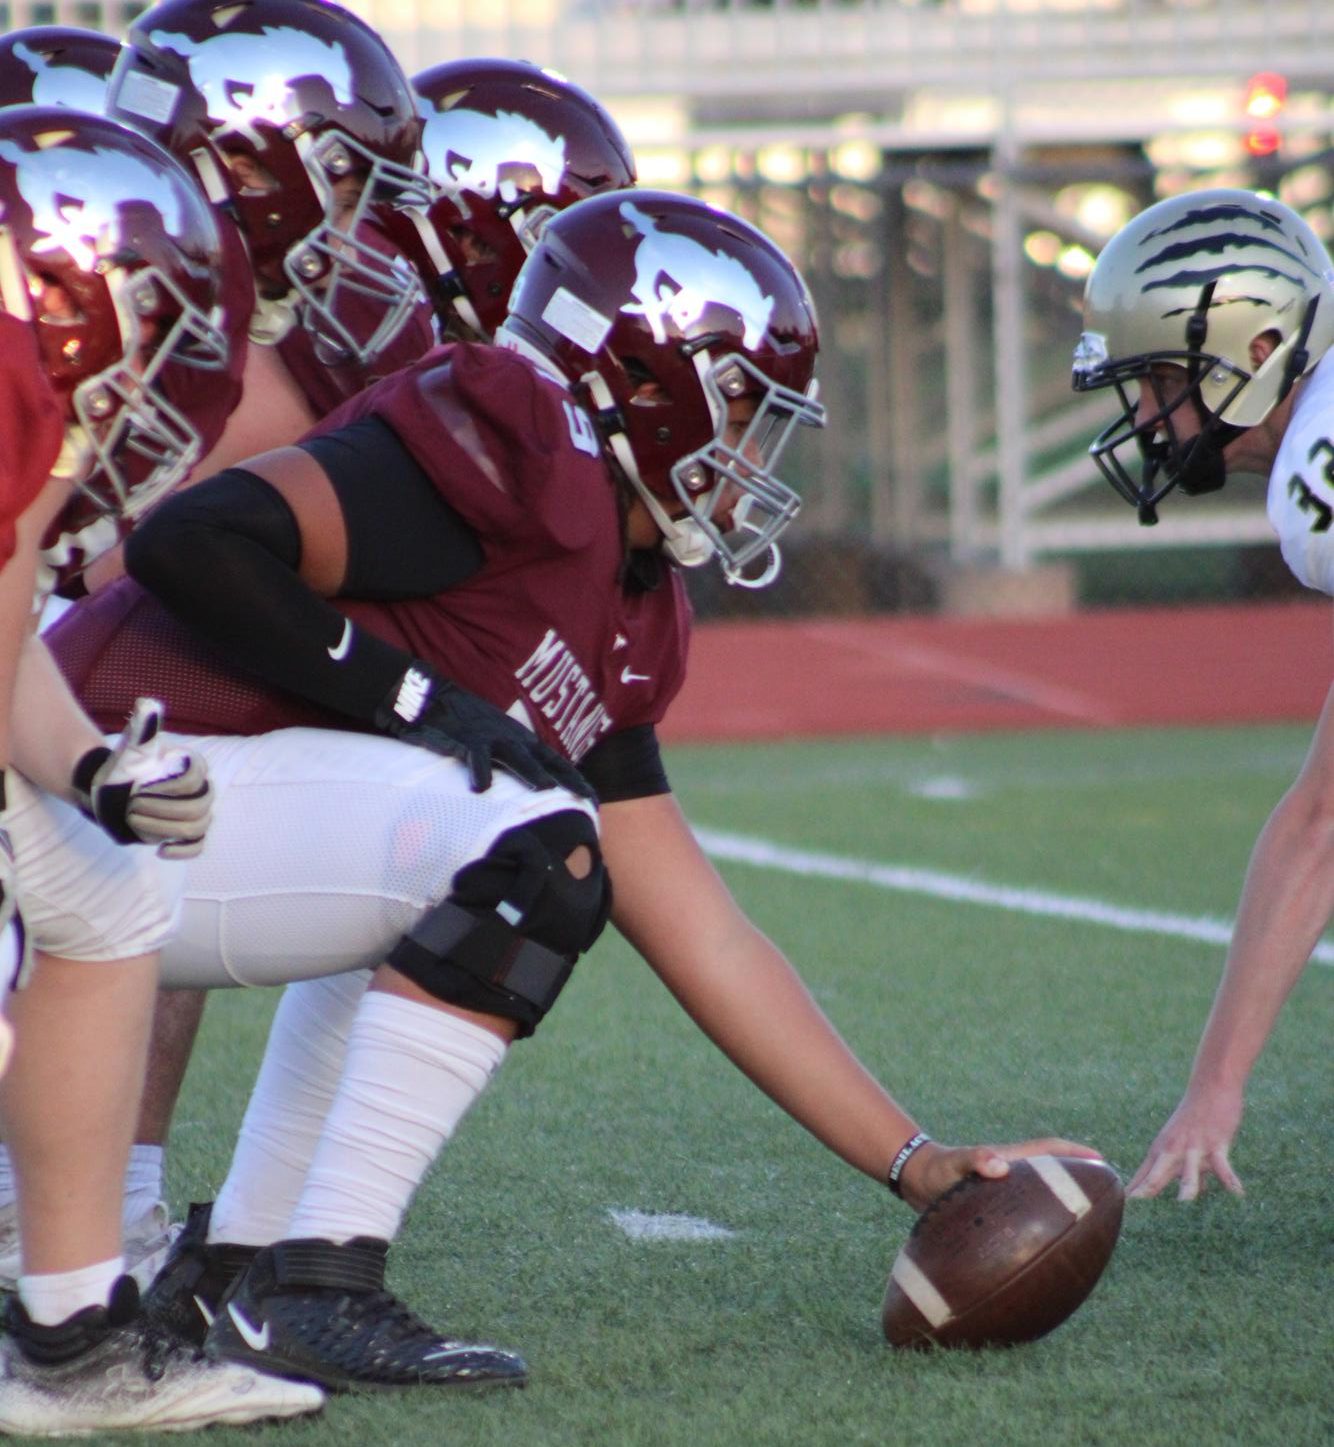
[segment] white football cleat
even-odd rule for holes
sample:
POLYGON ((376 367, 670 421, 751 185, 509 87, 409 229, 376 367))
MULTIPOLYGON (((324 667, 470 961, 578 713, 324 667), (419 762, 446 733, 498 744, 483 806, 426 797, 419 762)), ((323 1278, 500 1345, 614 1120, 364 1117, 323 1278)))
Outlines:
POLYGON ((119 1279, 109 1307, 89 1307, 56 1326, 34 1325, 16 1299, 9 1304, 6 1324, 9 1334, 0 1340, 0 1433, 32 1436, 87 1435, 107 1430, 184 1431, 216 1424, 241 1425, 308 1414, 321 1409, 325 1395, 314 1385, 274 1377, 232 1362, 215 1361, 161 1333, 138 1312, 138 1292, 128 1277, 119 1279))

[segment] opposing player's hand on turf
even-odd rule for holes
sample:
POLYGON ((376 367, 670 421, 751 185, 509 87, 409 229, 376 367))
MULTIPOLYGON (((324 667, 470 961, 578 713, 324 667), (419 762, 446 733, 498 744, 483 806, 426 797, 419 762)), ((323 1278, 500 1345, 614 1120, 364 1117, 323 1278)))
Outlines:
POLYGON ((494 767, 502 768, 536 791, 561 787, 589 800, 595 797, 591 787, 572 763, 538 738, 534 732, 481 697, 436 676, 425 664, 415 664, 396 688, 394 699, 377 717, 377 724, 398 739, 462 761, 468 768, 472 792, 483 792, 491 786, 494 767))
POLYGON ((952 1147, 933 1142, 916 1151, 904 1169, 899 1183, 903 1199, 919 1213, 961 1180, 972 1174, 996 1180, 1007 1174, 1010 1161, 1041 1155, 1069 1156, 1097 1160, 1102 1159, 1101 1153, 1087 1146, 1060 1138, 1042 1138, 1014 1144, 952 1147))
POLYGON ((204 759, 183 749, 165 746, 160 737, 162 706, 154 701, 140 699, 115 749, 99 747, 85 753, 74 770, 73 783, 75 797, 80 809, 118 843, 156 845, 159 856, 170 859, 190 858, 201 852, 211 817, 213 797, 204 759))
POLYGON ((1176 1198, 1184 1202, 1194 1201, 1206 1186, 1210 1175, 1216 1177, 1226 1189, 1240 1196, 1245 1191, 1229 1160, 1229 1151, 1242 1117, 1243 1104, 1240 1092, 1218 1090, 1188 1092, 1157 1136, 1129 1184, 1128 1195, 1143 1198, 1156 1197, 1175 1180, 1181 1181, 1176 1198))

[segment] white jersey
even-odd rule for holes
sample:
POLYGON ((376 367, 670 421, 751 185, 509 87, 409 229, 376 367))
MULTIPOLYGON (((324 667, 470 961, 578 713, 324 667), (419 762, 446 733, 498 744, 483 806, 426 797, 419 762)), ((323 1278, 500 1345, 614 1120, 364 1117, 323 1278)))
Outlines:
POLYGON ((1334 596, 1334 349, 1326 354, 1305 382, 1275 459, 1268 486, 1267 513, 1280 541, 1282 554, 1291 571, 1303 585, 1334 596))

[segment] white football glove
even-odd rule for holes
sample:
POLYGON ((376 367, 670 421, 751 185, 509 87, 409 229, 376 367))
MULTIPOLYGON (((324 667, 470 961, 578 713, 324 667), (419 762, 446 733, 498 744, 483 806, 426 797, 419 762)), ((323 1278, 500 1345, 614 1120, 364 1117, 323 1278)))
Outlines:
POLYGON ((211 816, 212 791, 204 761, 187 751, 157 742, 164 710, 158 701, 140 698, 115 748, 90 749, 80 760, 72 777, 78 807, 118 843, 156 844, 158 855, 167 859, 185 859, 200 854, 211 816))

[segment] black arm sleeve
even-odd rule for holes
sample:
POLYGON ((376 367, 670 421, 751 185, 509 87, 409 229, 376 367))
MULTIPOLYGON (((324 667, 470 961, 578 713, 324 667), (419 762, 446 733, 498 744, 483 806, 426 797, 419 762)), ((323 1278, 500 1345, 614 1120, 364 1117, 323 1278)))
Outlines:
POLYGON ((241 469, 230 469, 164 501, 130 534, 125 551, 126 571, 230 662, 289 692, 359 721, 374 724, 378 708, 414 661, 411 655, 358 628, 345 636, 348 619, 298 577, 301 549, 299 526, 285 499, 265 481, 241 469))
POLYGON ((348 547, 347 571, 340 593, 344 596, 386 600, 431 596, 459 583, 478 571, 484 561, 482 547, 473 530, 446 500, 390 426, 378 417, 369 416, 330 433, 297 444, 320 464, 336 492, 345 521, 348 547))
POLYGON ((588 752, 579 764, 580 771, 594 789, 601 804, 619 802, 671 792, 663 763, 654 725, 646 724, 628 728, 611 734, 588 752))

